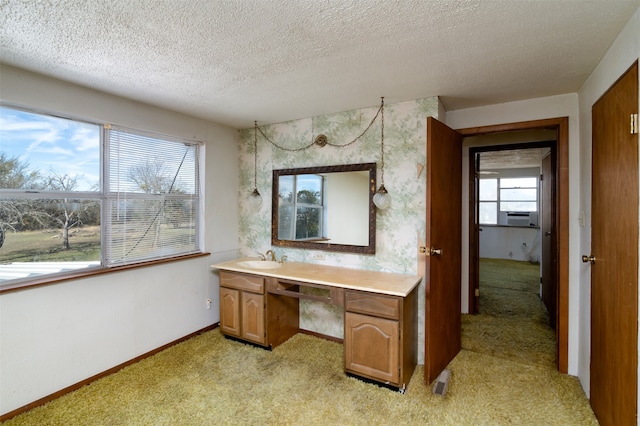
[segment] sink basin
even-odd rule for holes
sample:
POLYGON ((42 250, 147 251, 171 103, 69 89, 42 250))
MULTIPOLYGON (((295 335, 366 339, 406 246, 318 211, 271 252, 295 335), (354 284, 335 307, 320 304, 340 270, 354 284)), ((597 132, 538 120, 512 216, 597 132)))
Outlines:
POLYGON ((239 266, 244 267, 255 269, 276 269, 281 267, 280 263, 272 261, 250 260, 252 261, 243 261, 238 263, 239 266))

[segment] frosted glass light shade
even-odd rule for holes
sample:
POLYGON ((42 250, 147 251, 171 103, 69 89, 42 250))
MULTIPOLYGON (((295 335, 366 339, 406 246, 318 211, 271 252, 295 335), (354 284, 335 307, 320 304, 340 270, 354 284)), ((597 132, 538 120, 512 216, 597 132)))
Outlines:
POLYGON ((378 209, 385 209, 389 207, 391 203, 391 198, 383 184, 381 185, 374 195, 372 200, 378 209))
POLYGON ((261 206, 262 202, 262 198, 260 194, 257 189, 256 187, 251 194, 249 200, 250 205, 254 208, 258 208, 261 206))

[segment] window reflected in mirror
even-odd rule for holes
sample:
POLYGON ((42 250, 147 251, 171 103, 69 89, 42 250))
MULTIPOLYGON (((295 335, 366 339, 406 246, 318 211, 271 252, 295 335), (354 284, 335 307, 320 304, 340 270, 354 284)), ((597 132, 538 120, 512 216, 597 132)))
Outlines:
POLYGON ((297 175, 280 176, 279 185, 279 216, 278 233, 279 239, 316 241, 326 238, 323 225, 326 217, 326 210, 324 204, 324 186, 325 180, 324 176, 317 174, 303 174, 297 175))
POLYGON ((274 170, 272 244, 282 246, 363 253, 375 253, 375 208, 372 203, 372 196, 375 190, 375 163, 298 169, 274 170))

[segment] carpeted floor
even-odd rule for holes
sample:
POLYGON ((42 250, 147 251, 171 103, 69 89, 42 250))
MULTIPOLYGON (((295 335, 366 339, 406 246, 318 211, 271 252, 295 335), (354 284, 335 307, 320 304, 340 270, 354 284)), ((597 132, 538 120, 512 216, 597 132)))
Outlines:
MULTIPOLYGON (((465 347, 449 365, 452 375, 446 397, 435 396, 423 382, 423 367, 418 366, 405 395, 344 375, 343 370, 343 348, 341 344, 299 333, 272 352, 226 339, 216 329, 202 334, 40 407, 9 420, 5 426, 26 425, 196 425, 231 424, 310 425, 582 425, 598 424, 576 378, 558 373, 547 365, 528 361, 526 357, 482 350, 485 346, 465 347)), ((464 320, 464 346, 486 337, 468 334, 478 330, 472 317, 464 320)), ((501 334, 495 331, 486 333, 489 337, 501 334)))
POLYGON ((539 296, 540 264, 500 259, 480 259, 480 298, 478 315, 462 315, 462 348, 528 364, 544 366, 555 370, 555 332, 549 325, 548 313, 539 296))

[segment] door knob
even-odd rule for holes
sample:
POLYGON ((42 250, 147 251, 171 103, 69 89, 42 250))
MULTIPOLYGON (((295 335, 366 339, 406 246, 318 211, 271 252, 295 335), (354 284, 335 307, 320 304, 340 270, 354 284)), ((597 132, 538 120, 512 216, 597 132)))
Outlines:
POLYGON ((585 263, 589 263, 594 264, 596 260, 596 258, 592 255, 583 255, 582 257, 582 261, 585 263))
POLYGON ((551 236, 551 232, 547 232, 549 231, 543 233, 545 234, 543 235, 547 236, 551 236))
POLYGON ((419 249, 419 252, 428 255, 426 256, 433 255, 441 255, 442 253, 442 249, 436 249, 432 247, 433 248, 426 248, 425 246, 421 246, 419 249))

